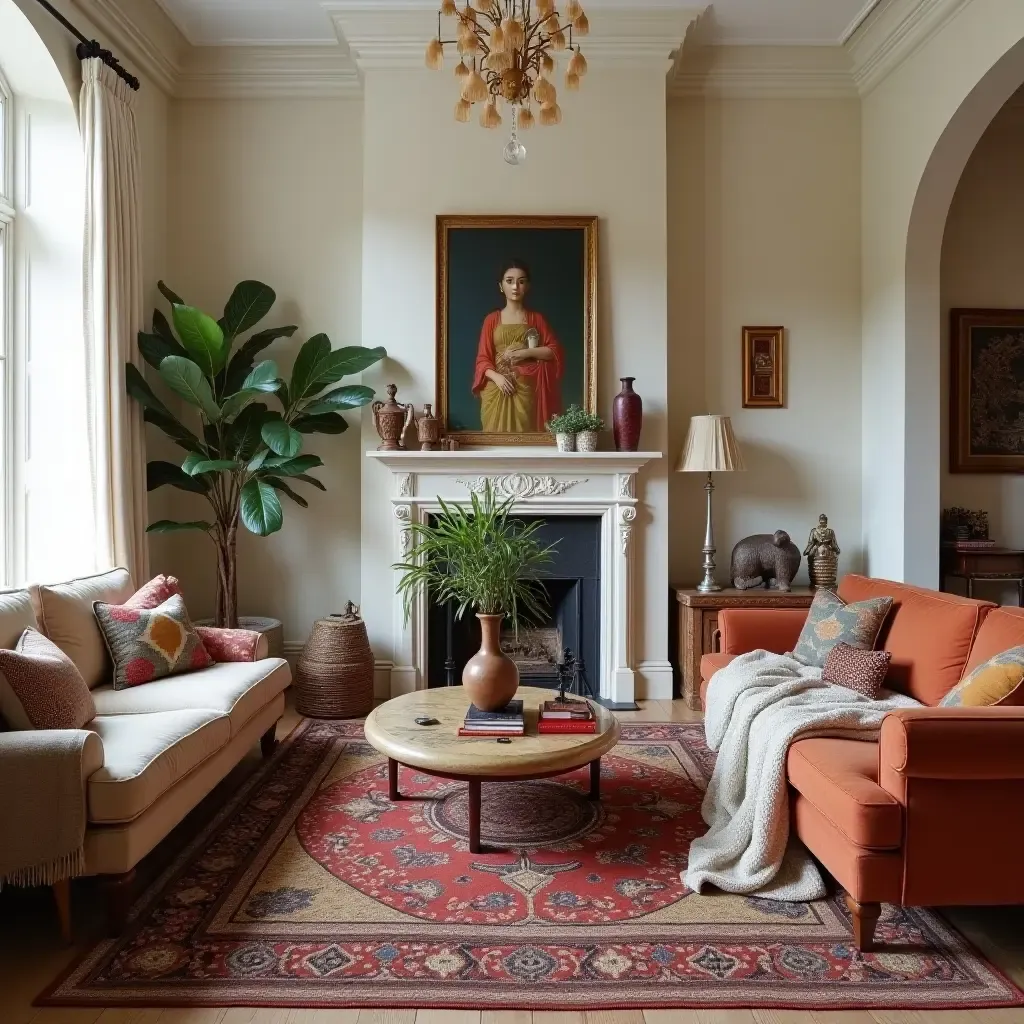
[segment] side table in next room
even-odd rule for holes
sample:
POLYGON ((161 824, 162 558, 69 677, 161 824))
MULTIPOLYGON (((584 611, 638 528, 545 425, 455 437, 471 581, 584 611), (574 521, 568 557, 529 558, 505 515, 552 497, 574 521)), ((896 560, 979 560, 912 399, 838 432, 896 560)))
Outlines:
POLYGON ((814 592, 811 588, 794 587, 789 593, 765 589, 738 590, 729 588, 713 593, 702 593, 694 589, 673 586, 672 590, 677 603, 676 644, 678 663, 682 678, 682 697, 690 708, 700 710, 700 663, 703 655, 720 652, 720 638, 718 618, 721 611, 728 608, 810 608, 814 592))

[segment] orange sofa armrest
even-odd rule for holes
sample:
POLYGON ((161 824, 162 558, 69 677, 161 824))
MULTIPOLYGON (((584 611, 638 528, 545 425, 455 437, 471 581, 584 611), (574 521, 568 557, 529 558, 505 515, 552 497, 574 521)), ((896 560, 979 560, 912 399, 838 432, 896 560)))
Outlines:
POLYGON ((269 646, 266 636, 259 632, 248 630, 198 626, 196 630, 214 663, 237 662, 255 662, 269 657, 269 646))
POLYGON ((1024 707, 953 708, 923 707, 892 712, 884 719, 879 740, 880 783, 899 798, 902 779, 965 780, 1024 780, 1024 707), (892 789, 887 781, 897 783, 892 789))
POLYGON ((808 613, 806 609, 734 609, 723 609, 717 618, 721 637, 721 654, 742 655, 755 650, 766 650, 780 655, 794 650, 808 613))

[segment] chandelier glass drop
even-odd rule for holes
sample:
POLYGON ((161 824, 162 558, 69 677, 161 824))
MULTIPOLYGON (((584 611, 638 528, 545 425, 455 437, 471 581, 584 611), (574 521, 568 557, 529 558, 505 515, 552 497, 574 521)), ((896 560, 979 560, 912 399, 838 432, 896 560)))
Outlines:
POLYGON ((455 46, 461 58, 454 71, 460 86, 460 97, 455 109, 455 120, 468 123, 474 105, 481 104, 480 123, 486 128, 502 126, 501 104, 511 106, 512 135, 503 155, 509 164, 520 164, 526 159, 526 149, 517 137, 520 129, 530 129, 537 121, 543 126, 560 124, 562 116, 555 87, 551 80, 555 70, 555 53, 564 51, 570 54, 565 76, 566 89, 578 90, 588 65, 575 38, 589 34, 589 21, 579 0, 565 0, 560 14, 554 0, 473 0, 460 9, 454 0, 443 0, 438 17, 438 36, 428 44, 425 58, 428 69, 443 70, 445 46, 455 46), (444 39, 442 17, 455 19, 455 39, 444 39))

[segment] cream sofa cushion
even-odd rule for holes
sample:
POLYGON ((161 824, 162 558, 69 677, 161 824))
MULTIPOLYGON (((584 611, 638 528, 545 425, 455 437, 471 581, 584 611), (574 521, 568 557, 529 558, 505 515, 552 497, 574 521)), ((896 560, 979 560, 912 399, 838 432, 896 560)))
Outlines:
POLYGON ((108 604, 122 604, 134 594, 134 588, 127 570, 119 568, 105 573, 61 584, 39 586, 40 624, 43 632, 70 657, 91 689, 110 679, 112 672, 112 665, 100 630, 94 616, 93 603, 99 601, 108 604))
POLYGON ((0 647, 10 650, 15 649, 18 641, 27 628, 38 628, 32 596, 30 590, 12 590, 0 593, 0 647))
POLYGON ((98 716, 88 726, 103 742, 104 766, 90 777, 88 784, 88 819, 95 824, 126 822, 135 818, 192 771, 231 741, 231 726, 227 717, 213 710, 177 710, 158 713, 115 716, 98 716))
POLYGON ((232 735, 236 735, 248 721, 290 685, 291 677, 287 662, 281 659, 267 659, 257 662, 219 663, 194 672, 164 678, 126 689, 115 690, 109 685, 100 686, 92 693, 99 716, 135 716, 186 708, 211 710, 230 717, 232 735))

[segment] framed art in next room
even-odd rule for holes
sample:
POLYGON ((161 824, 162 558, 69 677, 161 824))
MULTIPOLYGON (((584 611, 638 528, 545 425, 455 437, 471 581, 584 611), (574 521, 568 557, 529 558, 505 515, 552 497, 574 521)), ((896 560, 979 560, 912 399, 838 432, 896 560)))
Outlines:
POLYGON ((996 309, 952 309, 950 325, 950 360, 951 372, 949 437, 950 471, 954 473, 1018 473, 1024 470, 1024 310, 996 309))
POLYGON ((573 403, 596 413, 596 353, 597 217, 453 216, 437 217, 437 324, 436 347, 437 402, 445 433, 467 445, 533 445, 554 443, 544 424, 573 403))
POLYGON ((784 408, 784 341, 785 329, 781 327, 743 327, 743 408, 784 408))

